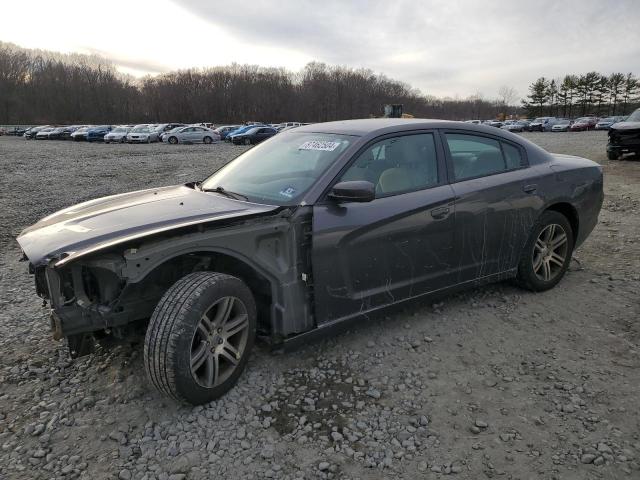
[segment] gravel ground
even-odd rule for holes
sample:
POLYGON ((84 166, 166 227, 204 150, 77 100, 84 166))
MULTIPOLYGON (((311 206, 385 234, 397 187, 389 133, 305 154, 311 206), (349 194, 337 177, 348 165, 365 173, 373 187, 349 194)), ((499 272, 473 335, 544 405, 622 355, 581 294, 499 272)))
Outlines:
POLYGON ((640 163, 633 161, 608 162, 605 156, 605 132, 524 134, 550 151, 586 156, 604 165, 606 197, 598 228, 578 251, 566 278, 552 291, 534 295, 505 283, 473 290, 432 305, 418 302, 386 312, 337 337, 311 344, 280 356, 259 345, 237 387, 219 401, 197 408, 176 405, 153 391, 144 377, 139 339, 70 362, 63 344, 51 339, 46 311, 41 308, 14 239, 23 227, 62 207, 98 196, 198 179, 243 150, 233 146, 104 145, 30 141, 0 136, 0 385, 0 478, 30 478, 200 479, 229 474, 241 479, 386 478, 439 478, 580 479, 640 479, 640 338, 638 290, 640 283, 640 163))

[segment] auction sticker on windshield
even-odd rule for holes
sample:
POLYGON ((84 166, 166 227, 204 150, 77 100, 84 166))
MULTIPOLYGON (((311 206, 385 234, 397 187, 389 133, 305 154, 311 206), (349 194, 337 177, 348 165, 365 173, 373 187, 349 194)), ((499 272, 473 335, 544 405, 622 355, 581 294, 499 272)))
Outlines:
POLYGON ((339 145, 340 147, 341 142, 319 141, 308 141, 299 146, 298 150, 304 150, 327 151, 334 151, 339 145))

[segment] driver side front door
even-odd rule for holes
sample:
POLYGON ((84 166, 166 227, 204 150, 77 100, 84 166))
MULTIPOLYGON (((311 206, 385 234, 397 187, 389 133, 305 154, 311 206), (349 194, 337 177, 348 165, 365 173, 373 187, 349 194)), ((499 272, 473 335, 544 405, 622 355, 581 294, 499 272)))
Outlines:
POLYGON ((452 187, 446 182, 444 160, 438 138, 431 132, 418 132, 413 134, 388 137, 370 145, 356 157, 347 171, 335 182, 349 180, 368 180, 376 186, 376 199, 367 203, 338 203, 328 200, 314 206, 312 259, 316 317, 318 325, 346 318, 447 286, 451 273, 454 226, 454 196, 452 187))

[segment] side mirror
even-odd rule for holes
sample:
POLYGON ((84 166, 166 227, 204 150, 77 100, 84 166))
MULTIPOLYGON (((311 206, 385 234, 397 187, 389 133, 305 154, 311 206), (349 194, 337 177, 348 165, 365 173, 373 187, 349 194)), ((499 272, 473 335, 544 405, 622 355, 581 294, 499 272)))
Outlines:
POLYGON ((329 193, 328 198, 340 202, 369 202, 375 199, 375 187, 372 182, 364 181, 344 181, 336 184, 329 193))

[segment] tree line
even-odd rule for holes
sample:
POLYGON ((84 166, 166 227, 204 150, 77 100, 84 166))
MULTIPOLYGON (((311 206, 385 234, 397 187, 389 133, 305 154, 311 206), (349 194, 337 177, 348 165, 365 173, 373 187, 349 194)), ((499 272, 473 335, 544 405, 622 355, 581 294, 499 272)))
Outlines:
POLYGON ((233 123, 252 120, 273 122, 292 121, 312 122, 381 116, 385 104, 403 104, 405 112, 417 117, 450 119, 493 118, 502 112, 518 110, 514 91, 506 86, 501 88, 500 99, 486 99, 480 93, 464 98, 439 98, 422 94, 404 83, 366 69, 357 69, 314 62, 307 64, 299 73, 282 69, 237 64, 203 69, 191 69, 137 79, 120 74, 113 64, 100 57, 25 49, 0 41, 0 124, 60 124, 89 123, 196 122, 233 123))
MULTIPOLYGON (((499 115, 522 113, 523 107, 517 105, 518 97, 514 89, 505 85, 498 90, 498 98, 486 98, 480 93, 464 98, 440 98, 424 94, 404 83, 366 69, 357 69, 314 62, 307 64, 300 72, 292 72, 285 69, 236 64, 202 69, 189 69, 136 79, 120 74, 113 64, 101 57, 23 49, 14 45, 0 42, 0 124, 105 124, 159 122, 212 122, 217 124, 250 121, 282 122, 287 121, 315 122, 381 116, 385 104, 403 104, 405 112, 419 118, 437 118, 457 120, 494 118, 499 115)), ((523 105, 528 111, 549 110, 558 106, 558 92, 550 96, 551 82, 543 79, 536 82, 535 96, 523 105), (538 95, 539 84, 545 93, 538 95)), ((625 94, 626 76, 614 104, 629 107, 634 93, 625 94)), ((577 101, 572 98, 568 106, 575 106, 577 101)), ((587 99, 597 99, 590 92, 587 99)), ((571 90, 576 97, 578 90, 571 90)))
POLYGON ((523 107, 532 116, 560 116, 565 117, 584 116, 590 114, 605 116, 627 115, 640 104, 640 80, 631 73, 613 73, 606 75, 593 71, 579 75, 569 74, 560 79, 549 79, 541 76, 529 86, 529 94, 523 101, 523 107))

